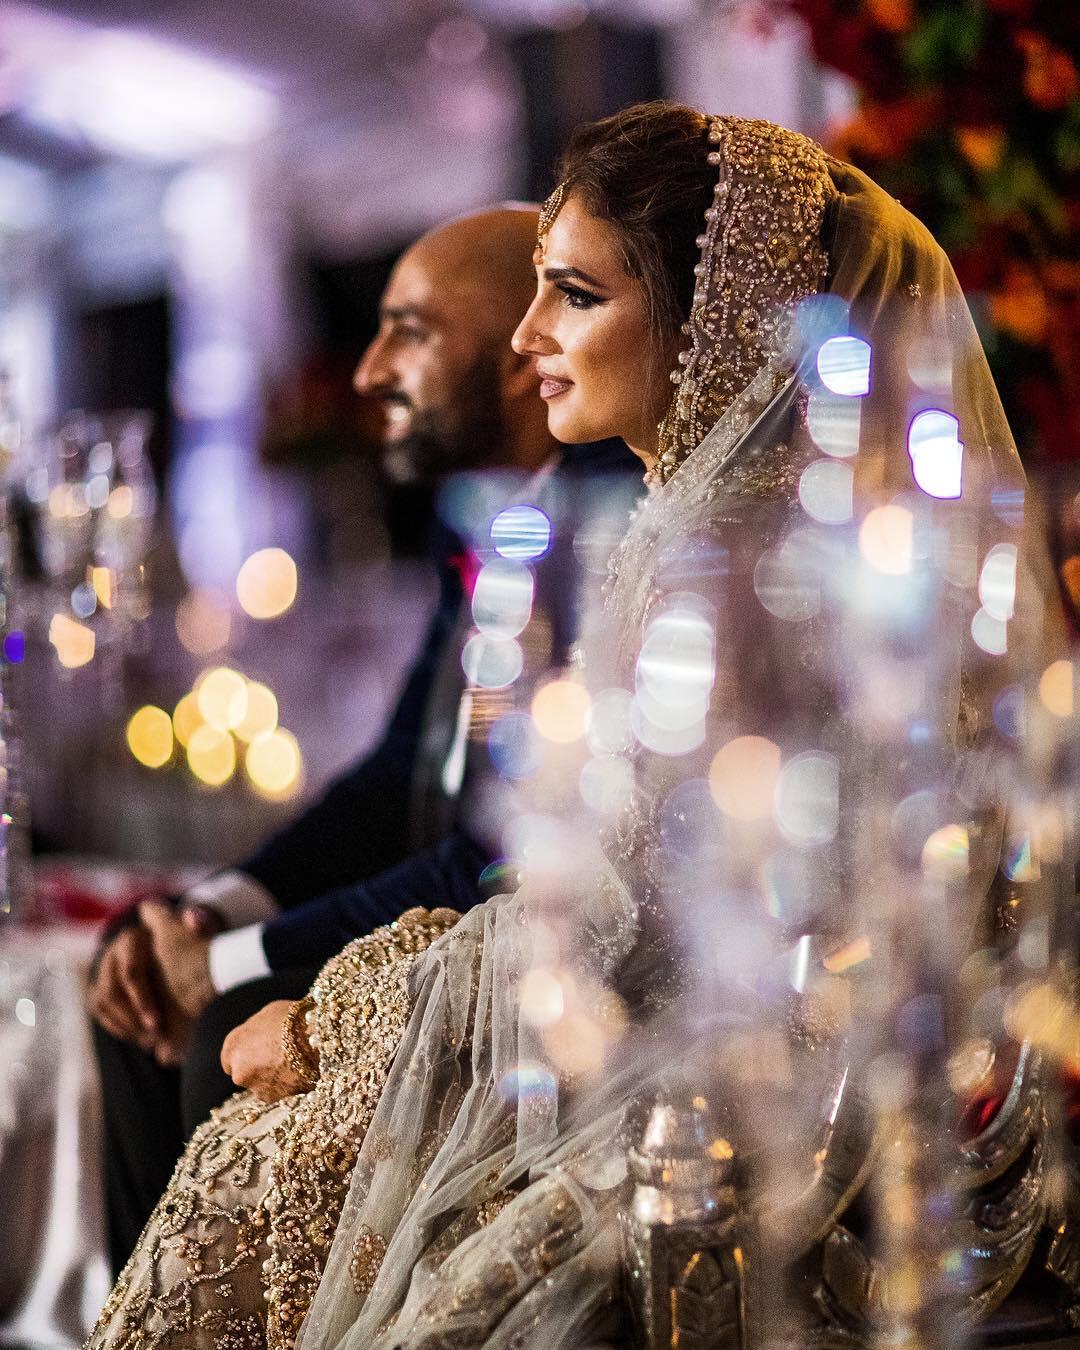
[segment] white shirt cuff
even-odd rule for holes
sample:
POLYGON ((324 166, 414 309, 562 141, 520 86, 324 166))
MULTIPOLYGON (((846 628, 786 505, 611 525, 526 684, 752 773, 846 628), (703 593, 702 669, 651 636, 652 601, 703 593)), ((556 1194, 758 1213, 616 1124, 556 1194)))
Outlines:
POLYGON ((208 951, 209 973, 215 991, 220 994, 238 985, 271 974, 262 943, 263 924, 252 924, 235 930, 219 934, 210 940, 208 951))
POLYGON ((184 892, 181 903, 202 905, 216 912, 230 929, 266 922, 278 915, 281 910, 271 893, 251 876, 239 870, 227 870, 213 875, 184 892))

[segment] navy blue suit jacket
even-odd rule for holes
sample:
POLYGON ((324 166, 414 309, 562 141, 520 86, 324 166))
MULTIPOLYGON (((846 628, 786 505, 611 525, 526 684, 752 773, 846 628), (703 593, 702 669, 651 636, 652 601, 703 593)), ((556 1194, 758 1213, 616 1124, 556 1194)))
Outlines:
MULTIPOLYGON (((461 662, 457 638, 465 595, 459 574, 449 557, 459 546, 442 526, 439 544, 440 593, 437 606, 421 650, 382 741, 374 752, 335 781, 323 797, 239 866, 270 890, 284 911, 263 929, 263 946, 271 969, 319 965, 351 940, 395 919, 409 907, 447 905, 464 912, 482 899, 480 875, 491 860, 487 849, 455 823, 432 846, 415 852, 412 842, 416 836, 414 783, 422 750, 422 731, 433 684, 444 662, 461 662)), ((602 442, 595 445, 567 447, 551 483, 565 501, 551 554, 537 565, 537 594, 546 596, 556 650, 567 651, 576 631, 572 521, 583 518, 586 497, 614 495, 628 505, 640 489, 641 467, 621 442, 602 442)))

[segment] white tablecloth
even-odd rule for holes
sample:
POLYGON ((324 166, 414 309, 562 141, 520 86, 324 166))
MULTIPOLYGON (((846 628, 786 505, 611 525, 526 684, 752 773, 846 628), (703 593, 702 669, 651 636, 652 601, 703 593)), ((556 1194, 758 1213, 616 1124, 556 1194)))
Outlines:
POLYGON ((57 1345, 77 1345, 93 1323, 109 1288, 100 1175, 100 1127, 99 1092, 83 993, 85 975, 96 941, 95 929, 42 927, 19 930, 0 918, 0 1340, 57 1345))

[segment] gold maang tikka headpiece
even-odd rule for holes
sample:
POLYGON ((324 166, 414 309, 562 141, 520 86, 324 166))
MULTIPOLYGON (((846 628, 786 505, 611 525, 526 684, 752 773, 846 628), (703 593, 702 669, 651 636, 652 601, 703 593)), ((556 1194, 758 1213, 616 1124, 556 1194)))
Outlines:
POLYGON ((543 251, 545 237, 549 232, 564 202, 566 194, 566 182, 562 181, 555 189, 543 204, 540 210, 537 235, 537 247, 543 251))

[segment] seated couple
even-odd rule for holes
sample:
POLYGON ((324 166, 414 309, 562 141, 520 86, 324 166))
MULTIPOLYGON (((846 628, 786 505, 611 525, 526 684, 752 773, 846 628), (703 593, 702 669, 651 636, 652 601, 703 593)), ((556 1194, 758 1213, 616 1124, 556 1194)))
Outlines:
MULTIPOLYGON (((908 445, 910 344, 948 341, 957 374, 950 399, 964 433, 964 493, 1023 480, 963 296, 942 253, 923 228, 866 177, 783 128, 661 103, 633 108, 575 133, 531 243, 537 291, 505 350, 459 352, 459 377, 471 356, 504 401, 471 411, 478 445, 526 443, 506 409, 566 444, 620 437, 643 462, 648 495, 613 553, 601 605, 584 626, 575 678, 595 694, 594 708, 634 707, 633 734, 598 716, 597 759, 626 772, 624 792, 583 824, 567 804, 578 795, 578 767, 549 755, 541 805, 551 828, 526 858, 521 886, 461 912, 462 886, 435 893, 445 839, 427 857, 423 897, 408 861, 363 886, 371 931, 357 938, 355 897, 317 902, 347 944, 321 967, 303 999, 272 1004, 227 1038, 224 1055, 247 1090, 196 1127, 90 1338, 90 1346, 410 1347, 573 1347, 628 1343, 617 1231, 627 1204, 626 1109, 652 1099, 664 1074, 705 1075, 724 1053, 715 1029, 739 1025, 739 981, 715 953, 737 950, 738 913, 718 934, 705 928, 711 881, 701 859, 728 870, 725 896, 753 894, 733 852, 685 839, 707 781, 730 821, 746 820, 755 781, 715 778, 720 751, 743 737, 828 745, 841 770, 858 747, 840 715, 856 632, 832 629, 777 559, 810 518, 805 470, 820 459, 813 416, 823 333, 859 334, 873 354, 860 396, 863 433, 850 488, 856 513, 914 486, 908 445), (556 1037, 562 1007, 576 1009, 574 1054, 556 1037)), ((424 312, 483 288, 498 298, 514 245, 493 243, 491 217, 437 231, 403 259, 386 293, 381 332, 360 370, 360 384, 396 402, 402 426, 421 434, 421 394, 434 401, 441 337, 424 312), (462 280, 447 274, 433 293, 424 263, 433 248, 455 253, 462 280), (404 388, 393 364, 432 377, 404 388)), ((871 821, 840 799, 831 834, 820 776, 795 793, 785 833, 802 842, 803 892, 774 935, 779 951, 795 923, 836 940, 848 930, 843 881, 815 862, 814 843, 836 839, 836 857, 855 857, 871 821)), ((945 643, 956 664, 941 681, 942 745, 968 743, 993 722, 976 703, 993 693, 959 641, 945 643)), ((262 949, 271 958, 279 938, 313 961, 304 904, 266 922, 262 949)), ((829 1040, 836 1023, 796 1000, 778 1025, 797 1047, 829 1040)), ((187 921, 153 913, 147 942, 156 950, 187 921)), ((383 816, 352 815, 341 834, 383 829, 383 816)), ((206 973, 200 997, 178 1000, 180 1016, 206 1006, 206 973)), ((510 460, 539 471, 545 455, 510 460)))

